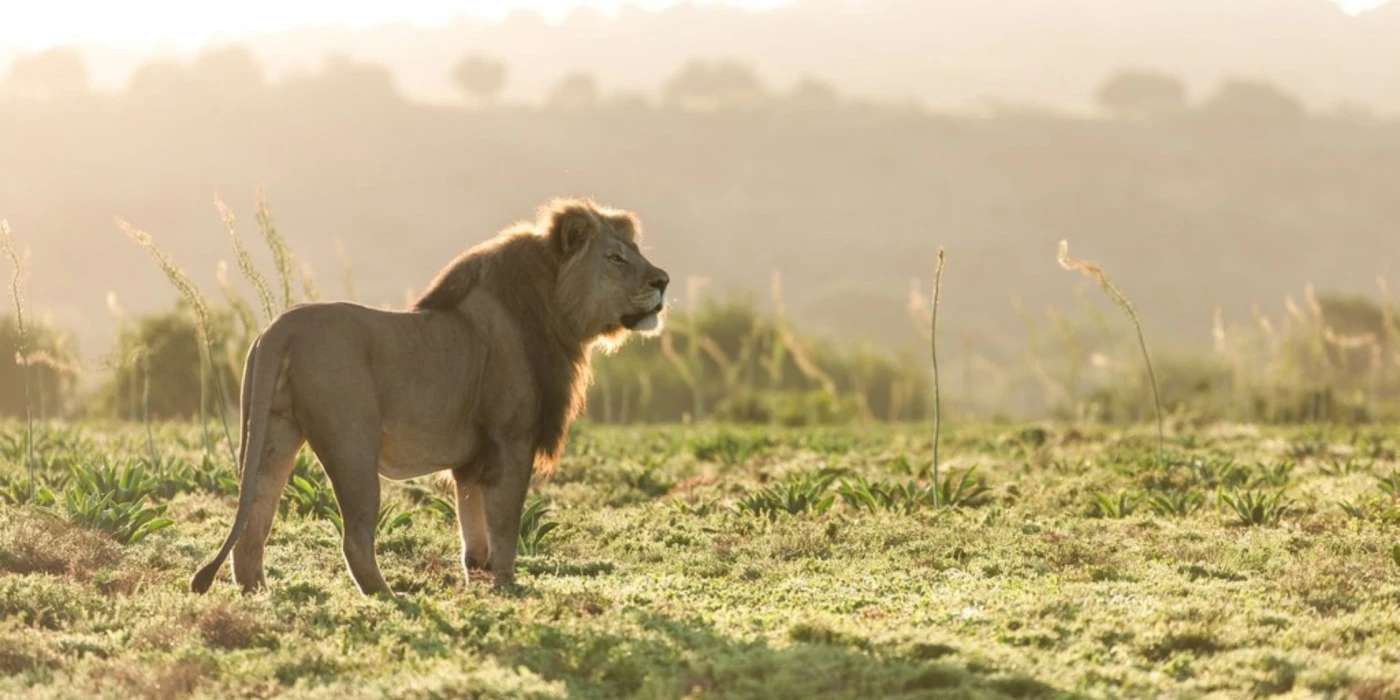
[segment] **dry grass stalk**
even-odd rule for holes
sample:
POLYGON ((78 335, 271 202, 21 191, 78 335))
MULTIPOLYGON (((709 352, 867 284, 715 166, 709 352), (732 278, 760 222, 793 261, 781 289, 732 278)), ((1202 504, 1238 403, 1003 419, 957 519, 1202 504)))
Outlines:
POLYGON ((10 262, 13 268, 10 290, 16 314, 17 333, 19 337, 17 362, 20 364, 24 387, 26 412, 26 443, 25 447, 26 463, 30 484, 30 498, 34 498, 36 485, 35 476, 33 410, 32 405, 28 358, 28 337, 25 322, 22 290, 26 275, 25 257, 20 256, 14 244, 12 232, 7 220, 0 219, 0 250, 10 262))
POLYGON ((300 265, 301 278, 304 296, 306 300, 314 302, 320 300, 321 296, 318 284, 312 268, 307 262, 300 265))
POLYGON ((705 383, 705 368, 701 358, 700 305, 700 291, 712 281, 709 277, 691 275, 686 279, 686 301, 688 312, 687 339, 689 374, 691 378, 692 398, 692 419, 698 421, 703 418, 707 409, 704 402, 703 388, 705 383))
POLYGON ((1164 425, 1160 397, 1155 373, 1137 312, 1129 300, 1116 286, 1101 267, 1093 263, 1068 257, 1068 241, 1062 240, 1059 247, 1057 259, 1062 268, 1069 271, 1078 271, 1092 278, 1128 316, 1134 326, 1150 380, 1156 415, 1158 434, 1158 465, 1164 465, 1164 425))
POLYGON ((784 298, 780 271, 774 270, 772 278, 771 290, 774 307, 774 322, 775 330, 783 348, 792 358, 796 366, 804 377, 821 385, 824 391, 834 398, 838 395, 835 383, 806 353, 805 349, 792 331, 786 320, 784 298))
MULTIPOLYGON (((675 349, 672 335, 668 333, 661 336, 661 348, 663 356, 673 365, 683 381, 691 390, 693 398, 693 404, 697 411, 701 403, 699 379, 692 369, 692 360, 681 356, 679 352, 675 349)), ((692 420, 699 420, 699 412, 692 414, 692 420)), ((690 322, 694 323, 693 315, 690 322)))
POLYGON ((945 251, 941 246, 938 250, 934 280, 930 321, 930 344, 933 374, 934 395, 933 418, 934 425, 933 454, 934 506, 939 507, 940 478, 939 471, 940 467, 939 452, 941 432, 941 403, 936 334, 937 320, 941 291, 941 281, 945 266, 946 258, 945 251))
POLYGON ((249 342, 257 335, 259 327, 250 307, 237 292, 234 288, 229 277, 227 262, 220 260, 217 266, 216 273, 216 279, 225 298, 230 307, 239 319, 244 331, 244 339, 249 342))
POLYGON ((282 305, 283 311, 292 305, 292 278, 293 270, 291 253, 274 224, 263 192, 260 187, 256 192, 256 221, 266 243, 271 252, 282 289, 282 305))
MULTIPOLYGON (((121 219, 117 219, 118 226, 125 235, 151 255, 172 285, 191 305, 200 347, 200 354, 204 367, 201 373, 201 392, 200 409, 202 415, 205 408, 204 387, 208 372, 212 371, 213 345, 210 329, 210 311, 207 299, 179 265, 157 246, 150 235, 121 219)), ((213 372, 220 394, 220 399, 217 403, 231 459, 237 464, 236 450, 231 436, 226 407, 226 396, 223 391, 220 373, 213 372)), ((201 425, 206 424, 201 415, 201 425)))
POLYGON ((41 349, 36 349, 25 353, 16 353, 15 359, 17 364, 33 367, 38 366, 46 367, 58 374, 73 377, 81 375, 83 370, 80 364, 65 354, 57 354, 41 349))
POLYGON ((275 314, 272 293, 266 279, 255 266, 237 231, 233 211, 216 195, 214 202, 220 213, 231 240, 240 271, 253 287, 262 307, 265 322, 270 322, 275 314))
POLYGON ((346 300, 354 301, 356 298, 355 288, 353 282, 353 270, 349 255, 343 243, 340 239, 336 239, 334 243, 335 251, 341 266, 342 284, 346 300))
POLYGON ((911 279, 908 301, 906 308, 911 324, 921 337, 931 332, 928 323, 930 316, 929 302, 922 290, 921 281, 916 277, 911 279))
POLYGON ((1382 294, 1381 302, 1384 337, 1385 344, 1394 352, 1395 365, 1400 366, 1400 325, 1394 312, 1393 301, 1388 283, 1384 277, 1378 275, 1377 282, 1382 294))

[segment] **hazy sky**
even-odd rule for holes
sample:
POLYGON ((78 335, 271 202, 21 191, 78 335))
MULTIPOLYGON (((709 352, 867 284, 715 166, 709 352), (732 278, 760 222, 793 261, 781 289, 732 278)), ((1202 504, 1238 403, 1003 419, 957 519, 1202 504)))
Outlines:
MULTIPOLYGON (((243 0, 217 3, 207 0, 35 0, 15 0, 0 12, 0 46, 31 49, 74 43, 97 43, 128 46, 158 43, 192 49, 214 38, 232 38, 300 26, 339 24, 361 27, 393 22, 433 25, 463 13, 483 18, 496 19, 517 8, 536 9, 554 21, 578 6, 588 5, 609 13, 624 3, 653 8, 676 4, 677 0, 395 0, 391 2, 357 0, 243 0)), ((691 0, 700 4, 721 3, 760 9, 786 4, 792 0, 691 0)), ((1332 0, 1353 12, 1383 4, 1390 0, 1332 0)))

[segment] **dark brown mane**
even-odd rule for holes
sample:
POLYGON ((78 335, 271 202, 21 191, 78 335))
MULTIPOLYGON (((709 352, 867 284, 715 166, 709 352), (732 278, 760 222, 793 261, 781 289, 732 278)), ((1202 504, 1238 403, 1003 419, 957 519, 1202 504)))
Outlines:
POLYGON ((488 292, 517 323, 539 400, 533 434, 537 468, 547 474, 557 461, 570 423, 583 408, 587 385, 591 378, 588 348, 584 342, 567 338, 561 333, 553 297, 555 283, 563 258, 552 243, 545 227, 515 226, 489 241, 468 250, 446 267, 413 306, 413 310, 456 310, 470 293, 488 292))

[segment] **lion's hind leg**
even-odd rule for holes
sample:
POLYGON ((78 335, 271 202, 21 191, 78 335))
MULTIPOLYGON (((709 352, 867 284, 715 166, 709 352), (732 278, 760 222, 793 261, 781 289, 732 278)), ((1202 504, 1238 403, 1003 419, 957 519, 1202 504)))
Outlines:
POLYGON ((343 526, 342 549, 345 560, 352 576, 364 595, 393 595, 378 566, 375 551, 375 540, 380 500, 380 484, 371 462, 370 478, 361 483, 342 479, 339 484, 332 478, 335 493, 340 509, 343 526))
POLYGON ((263 559, 266 542, 270 533, 282 493, 293 469, 296 455, 304 441, 301 430, 291 419, 274 413, 269 417, 267 437, 255 484, 251 485, 256 494, 246 527, 232 550, 232 562, 235 580, 246 593, 265 586, 263 559))
POLYGON ((378 566, 374 549, 380 502, 380 486, 378 468, 380 445, 379 420, 375 417, 361 420, 346 420, 340 427, 356 426, 353 430, 307 430, 313 448, 324 466, 338 504, 343 525, 342 549, 348 569, 364 595, 393 595, 378 566), (328 444, 317 440, 316 435, 332 435, 337 437, 328 444))

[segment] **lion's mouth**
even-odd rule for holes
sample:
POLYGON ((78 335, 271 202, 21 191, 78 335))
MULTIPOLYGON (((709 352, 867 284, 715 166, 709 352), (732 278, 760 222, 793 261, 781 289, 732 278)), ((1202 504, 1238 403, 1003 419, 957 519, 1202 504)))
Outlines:
POLYGON ((621 319, 622 325, 629 330, 635 330, 647 320, 660 314, 664 309, 664 302, 658 302, 654 307, 644 312, 624 315, 621 319))

